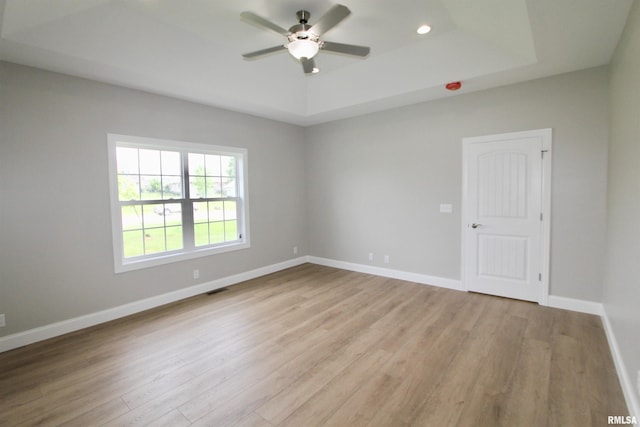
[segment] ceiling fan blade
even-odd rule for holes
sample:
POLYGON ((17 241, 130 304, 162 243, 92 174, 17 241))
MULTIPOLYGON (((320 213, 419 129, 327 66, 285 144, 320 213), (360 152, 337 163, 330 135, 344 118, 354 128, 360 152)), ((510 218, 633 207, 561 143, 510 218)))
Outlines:
POLYGON ((286 47, 283 45, 279 45, 281 46, 277 46, 252 52, 241 55, 246 59, 255 59, 262 56, 267 55, 271 53, 276 52, 283 50, 286 50, 286 47))
POLYGON ((351 13, 349 9, 345 6, 341 5, 336 5, 330 9, 311 27, 309 31, 318 36, 322 35, 338 24, 343 20, 351 13))
POLYGON ((315 62, 313 58, 309 59, 304 57, 300 59, 305 74, 309 74, 313 73, 313 72, 316 67, 315 62))
POLYGON ((322 45, 321 49, 330 52, 340 53, 350 55, 363 57, 367 56, 370 52, 370 47, 356 45, 337 43, 325 41, 322 45))
POLYGON ((286 37, 290 34, 290 32, 274 23, 251 12, 245 11, 240 14, 242 20, 256 25, 261 27, 275 32, 286 37))

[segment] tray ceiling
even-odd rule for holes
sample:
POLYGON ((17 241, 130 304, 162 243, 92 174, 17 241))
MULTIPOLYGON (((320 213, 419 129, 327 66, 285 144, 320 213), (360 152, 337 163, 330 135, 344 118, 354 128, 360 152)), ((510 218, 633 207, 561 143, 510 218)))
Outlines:
POLYGON ((0 59, 166 95, 301 125, 308 125, 453 95, 444 89, 446 82, 463 80, 463 93, 606 64, 611 58, 629 12, 632 0, 395 0, 340 0, 353 14, 325 35, 324 40, 371 46, 371 54, 365 60, 320 51, 316 59, 321 73, 304 76, 300 65, 284 51, 259 60, 245 61, 240 54, 284 43, 284 38, 241 21, 240 12, 249 10, 287 28, 296 23, 295 11, 306 8, 311 14, 310 24, 336 3, 325 0, 215 0, 39 0, 0 0, 0 59), (416 28, 425 22, 434 28, 428 35, 417 35, 416 28))

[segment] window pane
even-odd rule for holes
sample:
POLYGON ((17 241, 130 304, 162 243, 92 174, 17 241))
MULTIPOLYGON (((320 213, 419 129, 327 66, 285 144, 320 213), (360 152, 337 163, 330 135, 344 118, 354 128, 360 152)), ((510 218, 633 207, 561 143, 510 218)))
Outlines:
POLYGON ((227 220, 233 220, 237 219, 237 203, 234 201, 224 201, 224 219, 227 220))
POLYGON ((194 176, 205 176, 205 155, 201 154, 189 153, 188 155, 189 171, 189 175, 194 176))
POLYGON ((118 196, 120 201, 140 200, 139 175, 118 175, 118 196))
POLYGON ((224 222, 225 226, 225 237, 226 241, 231 241, 236 240, 238 239, 237 228, 237 223, 234 219, 234 221, 226 221, 224 222))
POLYGON ((160 164, 161 166, 160 150, 154 150, 140 149, 139 152, 140 174, 153 175, 160 175, 161 171, 160 164))
POLYGON ((216 155, 206 155, 205 160, 206 171, 206 175, 211 176, 221 176, 220 169, 220 156, 216 155))
POLYGON ((142 200, 162 200, 162 190, 161 177, 158 175, 155 176, 141 176, 140 180, 141 188, 141 196, 142 200))
POLYGON ((166 227, 166 243, 167 251, 182 249, 183 247, 182 226, 179 226, 166 227))
POLYGON ((161 151, 161 159, 162 175, 181 175, 182 171, 180 154, 179 152, 165 151, 161 151))
POLYGON ((135 231, 127 231, 123 232, 123 241, 124 257, 126 258, 143 255, 144 254, 143 237, 143 230, 137 230, 135 231))
POLYGON ((236 176, 235 158, 230 156, 221 156, 221 168, 222 176, 236 176))
POLYGON ((147 229, 151 227, 164 227, 164 212, 162 204, 155 204, 151 205, 143 205, 143 220, 144 228, 147 229))
POLYGON ((181 176, 170 176, 162 175, 162 193, 163 199, 177 199, 182 198, 182 180, 181 176))
POLYGON ((182 205, 179 203, 165 203, 164 208, 165 226, 182 225, 182 215, 181 213, 182 209, 182 205))
POLYGON ((225 241, 225 237, 224 222, 210 222, 210 239, 212 244, 217 243, 221 243, 225 241))
POLYGON ((142 210, 140 205, 133 205, 131 206, 122 206, 121 208, 122 226, 123 230, 129 230, 142 229, 142 210))
POLYGON ((145 229, 144 234, 145 250, 145 254, 157 253, 166 251, 165 246, 165 239, 164 228, 154 228, 150 229, 145 229))
POLYGON ((116 148, 117 174, 139 174, 138 163, 138 149, 134 148, 118 147, 116 148))
POLYGON ((193 210, 194 222, 198 223, 199 222, 207 222, 208 220, 208 216, 207 203, 205 202, 197 202, 193 204, 193 210))
POLYGON ((209 244, 209 240, 208 223, 204 223, 200 224, 194 224, 194 230, 195 246, 203 246, 209 244))
POLYGON ((220 221, 224 220, 223 202, 219 201, 220 202, 209 202, 209 221, 220 221))
POLYGON ((221 177, 214 177, 206 176, 207 188, 207 192, 206 197, 212 198, 215 197, 222 197, 221 182, 221 177))
POLYGON ((206 195, 206 182, 204 176, 191 176, 189 180, 190 182, 190 199, 204 198, 206 195))
POLYGON ((223 185, 223 197, 237 197, 237 192, 236 179, 233 177, 226 177, 228 178, 224 178, 223 185))
POLYGON ((203 193, 203 197, 214 197, 213 194, 213 184, 214 184, 211 178, 209 177, 205 177, 205 193, 203 193))

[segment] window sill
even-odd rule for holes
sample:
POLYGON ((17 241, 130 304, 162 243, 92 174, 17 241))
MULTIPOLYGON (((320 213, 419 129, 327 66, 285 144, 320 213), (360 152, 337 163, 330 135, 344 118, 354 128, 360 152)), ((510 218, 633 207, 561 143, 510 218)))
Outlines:
POLYGON ((206 248, 186 253, 167 254, 149 259, 143 259, 131 261, 119 264, 117 259, 115 265, 115 274, 148 268, 172 263, 187 260, 210 256, 228 252, 246 249, 250 248, 250 242, 239 242, 213 248, 206 248))

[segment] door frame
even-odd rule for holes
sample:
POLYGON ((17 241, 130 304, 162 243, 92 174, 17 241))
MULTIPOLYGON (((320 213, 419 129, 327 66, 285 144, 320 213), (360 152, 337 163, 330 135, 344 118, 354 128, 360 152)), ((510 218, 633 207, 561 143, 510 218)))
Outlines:
POLYGON ((467 262, 468 236, 467 202, 468 198, 467 173, 469 158, 469 147, 473 144, 480 144, 490 142, 497 142, 523 138, 540 138, 542 143, 541 157, 542 161, 541 204, 542 217, 541 238, 541 289, 538 301, 539 305, 548 306, 549 289, 551 218, 551 190, 552 154, 552 128, 539 129, 473 137, 463 137, 462 142, 462 193, 461 216, 461 279, 464 290, 469 291, 466 273, 467 262))

